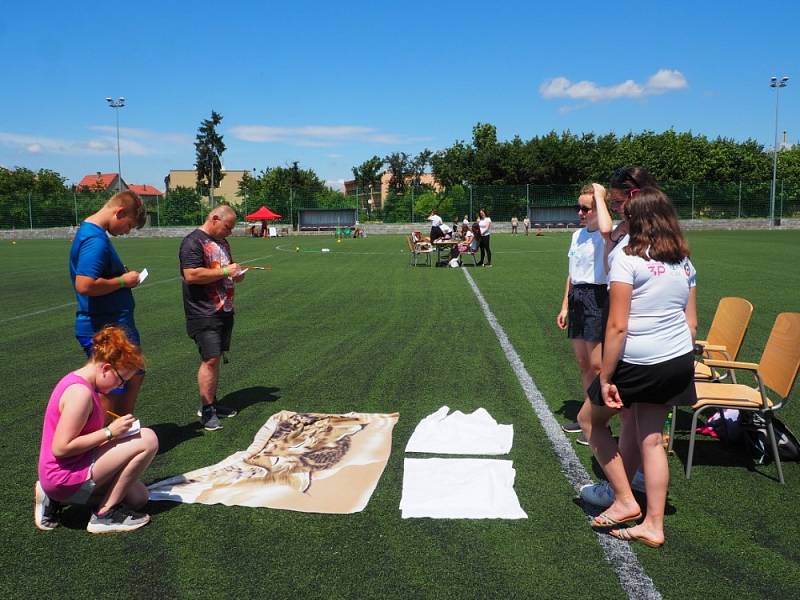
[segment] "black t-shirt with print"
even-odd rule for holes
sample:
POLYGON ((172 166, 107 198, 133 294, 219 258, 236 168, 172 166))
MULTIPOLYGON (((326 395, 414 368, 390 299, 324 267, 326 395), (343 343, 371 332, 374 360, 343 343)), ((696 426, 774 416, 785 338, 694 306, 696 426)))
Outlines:
MULTIPOLYGON (((209 317, 220 311, 231 314, 233 313, 234 284, 231 278, 223 278, 217 281, 207 284, 189 284, 182 278, 183 302, 186 319, 209 317)), ((233 262, 229 244, 226 240, 216 240, 200 229, 196 229, 185 237, 182 241, 179 252, 180 268, 182 277, 184 269, 193 268, 218 268, 226 266, 233 262)))

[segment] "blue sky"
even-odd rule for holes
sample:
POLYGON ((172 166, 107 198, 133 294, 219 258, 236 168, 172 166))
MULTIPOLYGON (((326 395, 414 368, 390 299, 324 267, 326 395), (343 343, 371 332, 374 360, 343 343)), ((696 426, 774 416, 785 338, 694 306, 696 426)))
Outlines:
POLYGON ((775 91, 768 86, 770 75, 793 77, 781 92, 780 127, 794 144, 800 141, 800 46, 794 29, 800 20, 800 3, 795 1, 729 2, 587 2, 539 3, 525 2, 203 2, 11 2, 0 12, 0 166, 55 169, 74 183, 87 173, 116 171, 115 120, 104 98, 124 96, 128 105, 120 111, 122 174, 128 183, 147 183, 161 188, 169 169, 194 168, 193 139, 200 121, 216 109, 224 118, 221 130, 228 148, 222 159, 227 169, 259 169, 298 162, 331 183, 351 178, 351 168, 375 154, 445 148, 458 139, 470 140, 472 127, 477 121, 495 124, 499 139, 526 138, 552 130, 599 133, 673 129, 743 140, 751 137, 770 147, 774 133, 775 91))

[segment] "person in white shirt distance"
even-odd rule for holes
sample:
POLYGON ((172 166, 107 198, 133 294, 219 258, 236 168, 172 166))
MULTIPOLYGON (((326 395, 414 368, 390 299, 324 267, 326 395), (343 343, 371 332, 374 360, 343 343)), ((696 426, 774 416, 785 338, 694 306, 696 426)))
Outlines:
POLYGON ((479 241, 480 255, 478 266, 484 266, 484 261, 486 258, 486 267, 492 267, 492 256, 490 246, 490 241, 492 222, 487 211, 483 206, 479 210, 479 217, 478 222, 480 229, 480 237, 479 241))
MULTIPOLYGON (((612 228, 611 217, 606 204, 606 189, 595 183, 583 187, 579 196, 576 210, 582 227, 573 234, 569 252, 569 268, 561 308, 556 318, 557 327, 567 331, 581 375, 582 388, 585 392, 600 370, 602 347, 608 297, 606 270, 606 244, 612 228)), ((576 422, 562 427, 568 432, 581 432, 581 427, 576 422)), ((578 443, 589 444, 584 433, 578 439, 578 443)), ((584 404, 590 400, 584 394, 584 404)))
POLYGON ((433 242, 437 239, 443 237, 443 233, 441 227, 443 224, 443 219, 439 215, 437 209, 433 209, 431 213, 426 219, 431 222, 430 241, 433 242))
POLYGON ((625 407, 633 416, 635 440, 642 459, 647 499, 647 513, 642 523, 628 529, 610 529, 609 534, 626 541, 639 541, 651 547, 660 547, 665 540, 663 525, 669 475, 668 463, 661 436, 665 416, 673 405, 690 405, 695 402, 693 345, 696 332, 696 272, 689 258, 689 248, 682 234, 674 207, 667 196, 656 188, 644 187, 626 203, 625 210, 629 228, 630 241, 614 260, 609 274, 610 290, 609 317, 606 330, 600 374, 588 388, 589 403, 580 410, 579 421, 590 420, 590 445, 614 492, 614 500, 607 510, 592 520, 592 527, 611 528, 639 521, 643 513, 632 493, 622 451, 607 426, 609 420, 625 407))

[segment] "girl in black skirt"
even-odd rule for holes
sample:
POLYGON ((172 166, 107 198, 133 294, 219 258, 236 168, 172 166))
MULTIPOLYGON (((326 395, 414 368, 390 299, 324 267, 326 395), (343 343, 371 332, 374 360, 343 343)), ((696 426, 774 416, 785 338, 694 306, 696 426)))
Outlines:
POLYGON ((669 475, 666 455, 661 440, 663 422, 672 405, 691 405, 696 401, 693 378, 694 371, 692 350, 696 331, 696 302, 695 271, 673 207, 667 196, 657 188, 642 188, 625 206, 630 238, 627 246, 615 257, 609 273, 610 303, 600 374, 587 391, 592 403, 581 408, 581 419, 588 418, 591 423, 590 445, 614 492, 614 503, 591 523, 596 527, 614 527, 637 521, 642 518, 642 512, 632 493, 619 448, 607 427, 608 421, 624 407, 630 409, 635 426, 635 438, 642 458, 647 498, 647 516, 641 523, 629 529, 611 529, 610 534, 623 540, 640 541, 654 548, 664 544, 663 518, 669 475))
MULTIPOLYGON (((606 204, 606 190, 600 184, 590 184, 582 188, 575 209, 583 227, 573 234, 568 254, 569 268, 561 309, 556 318, 556 324, 562 330, 566 329, 581 373, 582 389, 586 390, 599 372, 608 298, 606 266, 606 244, 612 225, 611 217, 606 204)), ((577 423, 561 426, 566 432, 577 432, 581 429, 577 423)), ((588 440, 582 433, 577 441, 587 446, 588 440)), ((584 402, 588 402, 588 397, 584 397, 584 402)))

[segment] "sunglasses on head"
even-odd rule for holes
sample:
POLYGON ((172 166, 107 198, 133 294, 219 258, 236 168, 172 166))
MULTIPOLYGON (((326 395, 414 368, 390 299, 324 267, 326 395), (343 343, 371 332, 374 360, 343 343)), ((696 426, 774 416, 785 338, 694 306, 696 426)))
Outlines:
POLYGON ((585 214, 591 211, 593 207, 578 204, 574 207, 577 212, 579 212, 585 214))

